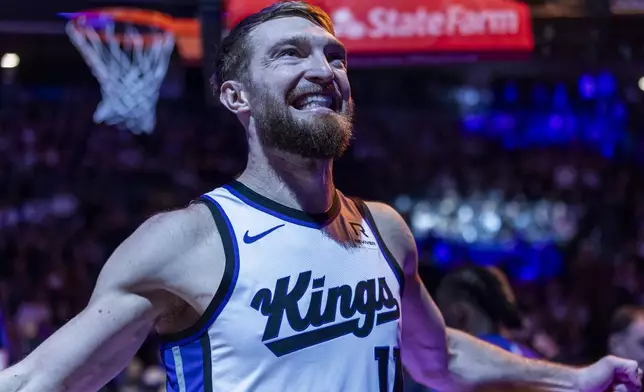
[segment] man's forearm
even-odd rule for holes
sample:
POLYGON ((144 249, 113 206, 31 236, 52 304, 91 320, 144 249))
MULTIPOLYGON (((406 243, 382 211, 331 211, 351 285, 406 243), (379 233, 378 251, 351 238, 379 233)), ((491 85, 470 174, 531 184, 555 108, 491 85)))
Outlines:
POLYGON ((522 358, 457 330, 447 329, 447 337, 449 357, 448 374, 453 380, 473 387, 476 391, 493 390, 510 390, 518 386, 521 391, 577 391, 577 372, 575 368, 559 365, 548 362, 522 358))
MULTIPOLYGON (((7 392, 18 392, 29 391, 28 382, 28 378, 25 372, 20 368, 20 364, 8 368, 0 372, 0 391, 7 392)), ((31 389, 31 391, 35 391, 35 389, 31 389)))

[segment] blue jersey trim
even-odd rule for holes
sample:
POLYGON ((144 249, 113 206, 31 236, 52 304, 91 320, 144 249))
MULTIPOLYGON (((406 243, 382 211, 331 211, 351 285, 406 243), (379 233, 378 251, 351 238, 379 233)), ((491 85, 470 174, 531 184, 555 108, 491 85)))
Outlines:
POLYGON ((404 290, 405 280, 404 273, 401 267, 384 242, 381 236, 374 219, 373 216, 364 201, 356 198, 351 198, 357 206, 371 231, 374 235, 380 251, 399 283, 401 295, 404 290))
POLYGON ((233 293, 239 274, 239 250, 236 236, 231 223, 220 204, 211 197, 206 195, 198 199, 207 205, 213 216, 223 243, 225 254, 225 268, 221 283, 212 300, 203 314, 193 326, 181 332, 161 336, 162 343, 161 346, 163 349, 174 346, 180 346, 192 343, 202 337, 202 336, 215 321, 224 308, 233 293))
POLYGON ((167 392, 178 392, 183 390, 186 392, 212 392, 212 368, 210 340, 208 334, 204 334, 199 340, 183 346, 174 346, 161 350, 161 357, 163 361, 166 372, 166 386, 167 392))
POLYGON ((178 383, 176 369, 173 356, 171 349, 162 349, 161 352, 161 357, 166 373, 166 392, 179 392, 178 383))
POLYGON ((180 354, 182 359, 184 380, 186 388, 186 392, 201 392, 204 388, 204 359, 200 341, 196 341, 187 345, 180 347, 180 354))

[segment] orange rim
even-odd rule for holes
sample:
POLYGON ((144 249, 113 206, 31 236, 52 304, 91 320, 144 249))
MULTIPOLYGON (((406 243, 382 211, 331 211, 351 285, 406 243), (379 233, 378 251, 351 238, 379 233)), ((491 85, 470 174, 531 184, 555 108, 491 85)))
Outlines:
MULTIPOLYGON (((97 18, 102 15, 107 16, 117 21, 152 26, 173 34, 179 51, 190 56, 201 56, 202 50, 198 42, 200 42, 201 27, 199 22, 195 19, 191 18, 176 18, 158 11, 146 10, 135 8, 113 7, 89 9, 75 13, 61 15, 69 19, 74 24, 74 28, 82 34, 87 34, 83 31, 89 28, 83 28, 82 24, 77 23, 81 17, 85 15, 91 18, 97 18)), ((144 44, 148 45, 154 42, 158 42, 160 33, 140 32, 143 37, 144 44)), ((119 43, 124 43, 130 41, 122 34, 115 34, 116 38, 119 43)), ((107 39, 106 35, 98 29, 97 33, 103 42, 107 39)))
POLYGON ((105 7, 107 8, 100 8, 87 10, 76 13, 71 17, 71 22, 77 22, 84 17, 97 18, 104 17, 108 17, 113 20, 119 22, 141 25, 146 25, 170 32, 174 32, 176 23, 173 18, 169 15, 156 11, 133 8, 105 7))
MULTIPOLYGON (((82 11, 72 17, 70 22, 74 23, 74 28, 86 35, 88 28, 85 28, 80 21, 85 17, 94 18, 107 17, 112 20, 120 22, 155 27, 169 33, 173 33, 175 24, 173 18, 166 14, 156 11, 145 10, 132 8, 100 8, 86 11, 82 11)), ((132 39, 128 35, 121 33, 116 33, 109 36, 99 29, 95 31, 103 43, 109 39, 115 39, 121 44, 132 44, 139 39, 132 39)), ((158 33, 137 31, 140 37, 144 46, 148 46, 163 39, 166 35, 158 33)))

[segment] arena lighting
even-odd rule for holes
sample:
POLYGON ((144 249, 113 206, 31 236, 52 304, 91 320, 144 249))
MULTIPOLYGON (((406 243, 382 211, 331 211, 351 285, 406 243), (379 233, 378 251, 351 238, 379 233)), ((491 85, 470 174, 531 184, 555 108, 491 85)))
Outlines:
POLYGON ((596 91, 596 82, 594 77, 590 75, 584 75, 579 79, 578 86, 579 93, 582 98, 589 99, 594 98, 596 91))
POLYGON ((10 69, 15 68, 19 65, 20 61, 20 59, 18 55, 14 53, 5 53, 0 60, 0 68, 5 69, 10 69))
POLYGON ((644 77, 641 77, 638 82, 638 86, 640 90, 644 91, 644 77))
POLYGON ((493 190, 467 195, 463 195, 452 189, 439 198, 430 198, 412 199, 407 196, 401 196, 396 201, 396 206, 402 205, 406 209, 412 233, 418 238, 434 237, 454 244, 461 243, 487 246, 488 248, 503 247, 520 239, 528 244, 567 243, 577 231, 580 214, 575 207, 553 200, 526 201, 521 198, 515 199, 505 199, 499 191, 493 190))

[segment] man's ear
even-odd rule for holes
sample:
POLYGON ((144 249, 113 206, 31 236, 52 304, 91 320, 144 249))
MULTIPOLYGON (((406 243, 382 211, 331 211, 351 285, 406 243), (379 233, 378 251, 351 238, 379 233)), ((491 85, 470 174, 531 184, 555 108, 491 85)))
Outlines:
POLYGON ((221 85, 219 97, 221 103, 230 111, 234 114, 241 114, 249 111, 250 109, 247 95, 241 83, 234 81, 226 81, 221 85))

